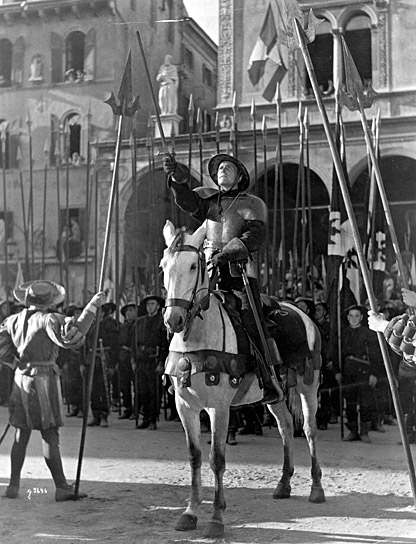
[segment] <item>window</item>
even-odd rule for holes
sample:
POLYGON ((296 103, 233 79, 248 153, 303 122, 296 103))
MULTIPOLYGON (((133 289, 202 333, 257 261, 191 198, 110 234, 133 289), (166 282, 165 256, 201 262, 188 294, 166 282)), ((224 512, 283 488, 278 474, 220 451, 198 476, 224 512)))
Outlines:
POLYGON ((78 82, 83 80, 85 75, 84 68, 85 35, 79 31, 75 31, 70 33, 66 41, 66 49, 65 82, 78 82))
POLYGON ((17 157, 19 142, 19 133, 14 134, 11 132, 11 128, 8 121, 4 119, 0 119, 0 171, 3 167, 3 157, 5 162, 5 169, 17 168, 17 157), (4 143, 4 150, 3 147, 3 141, 4 143))
POLYGON ((21 85, 23 82, 23 74, 24 58, 25 46, 23 37, 19 37, 14 44, 13 50, 12 71, 12 78, 13 84, 17 85, 21 85))
POLYGON ((193 52, 186 48, 184 48, 184 62, 188 68, 190 68, 192 71, 194 67, 194 57, 193 52))
POLYGON ((0 87, 7 87, 11 86, 12 64, 12 43, 7 39, 1 39, 0 42, 0 87))
POLYGON ((51 116, 51 136, 50 159, 50 164, 57 166, 60 164, 66 164, 69 158, 69 165, 78 166, 82 164, 84 160, 81 154, 81 125, 80 123, 81 117, 79 113, 70 113, 62 121, 54 115, 51 116))
MULTIPOLYGON (((331 32, 331 24, 326 20, 317 27, 317 33, 314 41, 308 44, 308 48, 316 74, 318 84, 323 95, 330 95, 334 93, 333 80, 333 38, 331 32)), ((306 95, 313 95, 312 86, 308 74, 305 72, 305 80, 304 89, 306 95)))
POLYGON ((203 63, 202 70, 202 77, 203 83, 211 87, 213 86, 213 79, 211 70, 204 64, 203 63))
POLYGON ((370 83, 372 79, 372 61, 370 20, 368 16, 360 13, 352 17, 347 23, 345 29, 345 40, 353 58, 359 73, 364 82, 370 83))

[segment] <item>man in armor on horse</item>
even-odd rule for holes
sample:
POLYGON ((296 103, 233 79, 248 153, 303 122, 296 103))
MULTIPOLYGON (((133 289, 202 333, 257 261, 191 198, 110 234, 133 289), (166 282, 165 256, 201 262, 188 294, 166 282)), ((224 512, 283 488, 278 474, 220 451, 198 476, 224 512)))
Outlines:
POLYGON ((172 154, 165 154, 163 162, 164 171, 169 175, 168 184, 172 191, 177 205, 196 219, 207 224, 204 246, 207 262, 218 270, 217 286, 222 291, 235 293, 234 304, 236 304, 245 330, 269 364, 260 364, 258 369, 264 390, 263 404, 271 404, 284 400, 284 394, 277 377, 282 363, 274 340, 268 332, 264 317, 256 275, 256 267, 255 255, 265 242, 267 225, 267 209, 263 200, 247 192, 250 185, 249 173, 244 165, 236 158, 227 154, 218 154, 209 159, 208 170, 211 178, 218 187, 199 187, 193 190, 189 187, 190 173, 187 167, 177 162, 172 154))

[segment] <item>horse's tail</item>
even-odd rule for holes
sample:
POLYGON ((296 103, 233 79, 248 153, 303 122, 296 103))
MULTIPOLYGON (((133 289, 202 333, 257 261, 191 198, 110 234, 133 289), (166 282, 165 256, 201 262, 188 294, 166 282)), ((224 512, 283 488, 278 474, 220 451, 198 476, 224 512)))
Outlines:
POLYGON ((304 420, 301 399, 296 387, 289 387, 289 394, 288 399, 289 409, 294 418, 295 427, 299 428, 303 427, 304 420))

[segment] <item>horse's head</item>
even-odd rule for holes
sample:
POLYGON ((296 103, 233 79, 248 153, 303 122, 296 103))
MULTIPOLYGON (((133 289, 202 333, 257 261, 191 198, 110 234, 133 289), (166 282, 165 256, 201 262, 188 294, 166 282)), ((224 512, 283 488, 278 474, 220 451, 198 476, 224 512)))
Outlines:
POLYGON ((206 228, 205 223, 192 234, 187 233, 184 229, 175 229, 174 225, 168 220, 164 226, 163 233, 167 248, 160 263, 164 276, 164 285, 167 292, 167 297, 165 305, 164 320, 166 326, 170 332, 178 333, 184 331, 184 335, 187 335, 192 321, 190 317, 195 306, 201 300, 201 294, 206 294, 207 290, 208 280, 206 271, 205 256, 202 250, 202 243, 205 237, 206 228))

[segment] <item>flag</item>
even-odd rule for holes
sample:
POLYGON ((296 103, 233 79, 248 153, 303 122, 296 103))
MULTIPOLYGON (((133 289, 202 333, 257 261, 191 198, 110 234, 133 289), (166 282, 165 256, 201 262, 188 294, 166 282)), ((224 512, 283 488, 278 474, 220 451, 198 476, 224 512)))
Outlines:
MULTIPOLYGON (((350 280, 347 276, 347 270, 350 270, 350 278, 354 269, 353 241, 350 223, 342 196, 338 176, 334 165, 332 177, 332 189, 330 206, 327 253, 327 282, 326 286, 328 310, 330 318, 330 341, 337 350, 338 322, 338 303, 345 308, 350 303, 350 280), (339 297, 347 294, 344 304, 339 297), (342 279, 342 294, 339 286, 342 279)), ((335 142, 340 158, 345 178, 348 185, 348 179, 345 150, 345 142, 341 114, 337 107, 335 130, 335 142)))
POLYGON ((275 21, 271 5, 269 5, 263 25, 249 60, 248 73, 251 83, 255 86, 262 82, 264 85, 263 97, 270 102, 274 100, 276 92, 277 84, 281 82, 285 75, 287 70, 282 59, 278 42, 278 38, 275 21))
POLYGON ((307 15, 304 14, 299 4, 296 0, 283 0, 283 10, 280 10, 279 3, 278 6, 280 18, 279 23, 278 42, 281 44, 286 46, 289 50, 294 51, 300 47, 295 29, 295 19, 297 19, 303 30, 306 38, 306 42, 310 43, 314 41, 316 32, 316 28, 323 20, 315 17, 311 8, 307 15))

